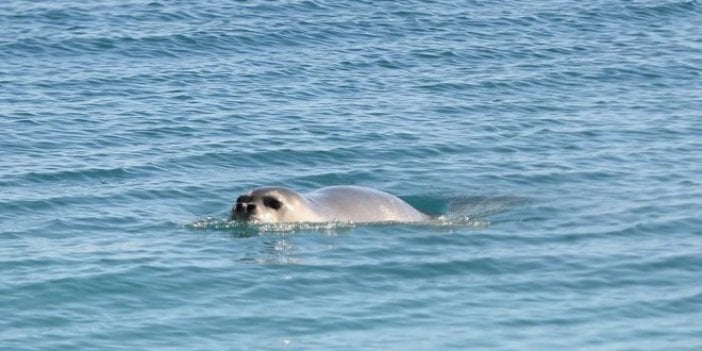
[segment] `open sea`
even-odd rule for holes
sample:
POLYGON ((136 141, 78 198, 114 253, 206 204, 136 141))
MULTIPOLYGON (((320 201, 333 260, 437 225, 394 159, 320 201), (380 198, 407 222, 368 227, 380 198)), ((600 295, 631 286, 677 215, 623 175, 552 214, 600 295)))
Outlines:
POLYGON ((698 1, 516 1, 325 1, 5 0, 0 3, 0 350, 702 350, 702 3, 698 1), (437 219, 421 224, 369 224, 347 223, 248 226, 226 221, 234 199, 254 186, 281 185, 303 192, 341 183, 389 191, 437 219))

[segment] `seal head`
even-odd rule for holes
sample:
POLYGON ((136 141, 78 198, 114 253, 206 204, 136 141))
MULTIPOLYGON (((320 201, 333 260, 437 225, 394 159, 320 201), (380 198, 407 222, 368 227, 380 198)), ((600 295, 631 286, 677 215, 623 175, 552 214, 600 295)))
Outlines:
POLYGON ((230 219, 254 222, 271 223, 286 222, 309 221, 315 221, 315 216, 308 210, 309 206, 306 203, 306 199, 301 195, 293 190, 282 187, 261 187, 253 190, 248 193, 238 197, 235 204, 232 209, 230 219))

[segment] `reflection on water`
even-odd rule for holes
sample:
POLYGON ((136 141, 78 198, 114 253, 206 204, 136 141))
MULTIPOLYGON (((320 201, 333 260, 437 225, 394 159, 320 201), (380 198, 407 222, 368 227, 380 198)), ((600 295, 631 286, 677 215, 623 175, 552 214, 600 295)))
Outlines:
POLYGON ((295 248, 292 243, 292 242, 281 237, 273 237, 270 239, 262 241, 262 247, 257 251, 250 252, 248 256, 240 258, 237 262, 251 264, 296 264, 300 263, 300 259, 295 256, 295 248))

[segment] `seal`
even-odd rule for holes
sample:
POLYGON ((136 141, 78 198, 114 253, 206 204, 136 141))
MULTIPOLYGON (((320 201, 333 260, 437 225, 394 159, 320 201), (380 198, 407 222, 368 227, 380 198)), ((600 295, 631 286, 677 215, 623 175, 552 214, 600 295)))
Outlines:
POLYGON ((283 187, 260 187, 238 197, 232 209, 230 219, 235 220, 263 223, 308 222, 330 222, 334 221, 351 222, 411 222, 424 221, 431 218, 427 215, 423 214, 401 199, 391 194, 370 188, 355 186, 329 186, 307 193, 301 194, 291 189, 283 187))

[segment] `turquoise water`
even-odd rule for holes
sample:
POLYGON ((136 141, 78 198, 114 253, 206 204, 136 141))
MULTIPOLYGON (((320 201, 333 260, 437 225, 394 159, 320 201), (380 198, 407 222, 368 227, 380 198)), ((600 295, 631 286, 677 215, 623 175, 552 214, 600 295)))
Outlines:
POLYGON ((241 1, 7 1, 0 8, 0 350, 702 350, 702 4, 698 1, 427 1, 241 1), (418 225, 315 225, 253 228, 226 223, 227 212, 237 195, 257 185, 282 185, 304 191, 339 183, 381 188, 444 220, 418 225))

